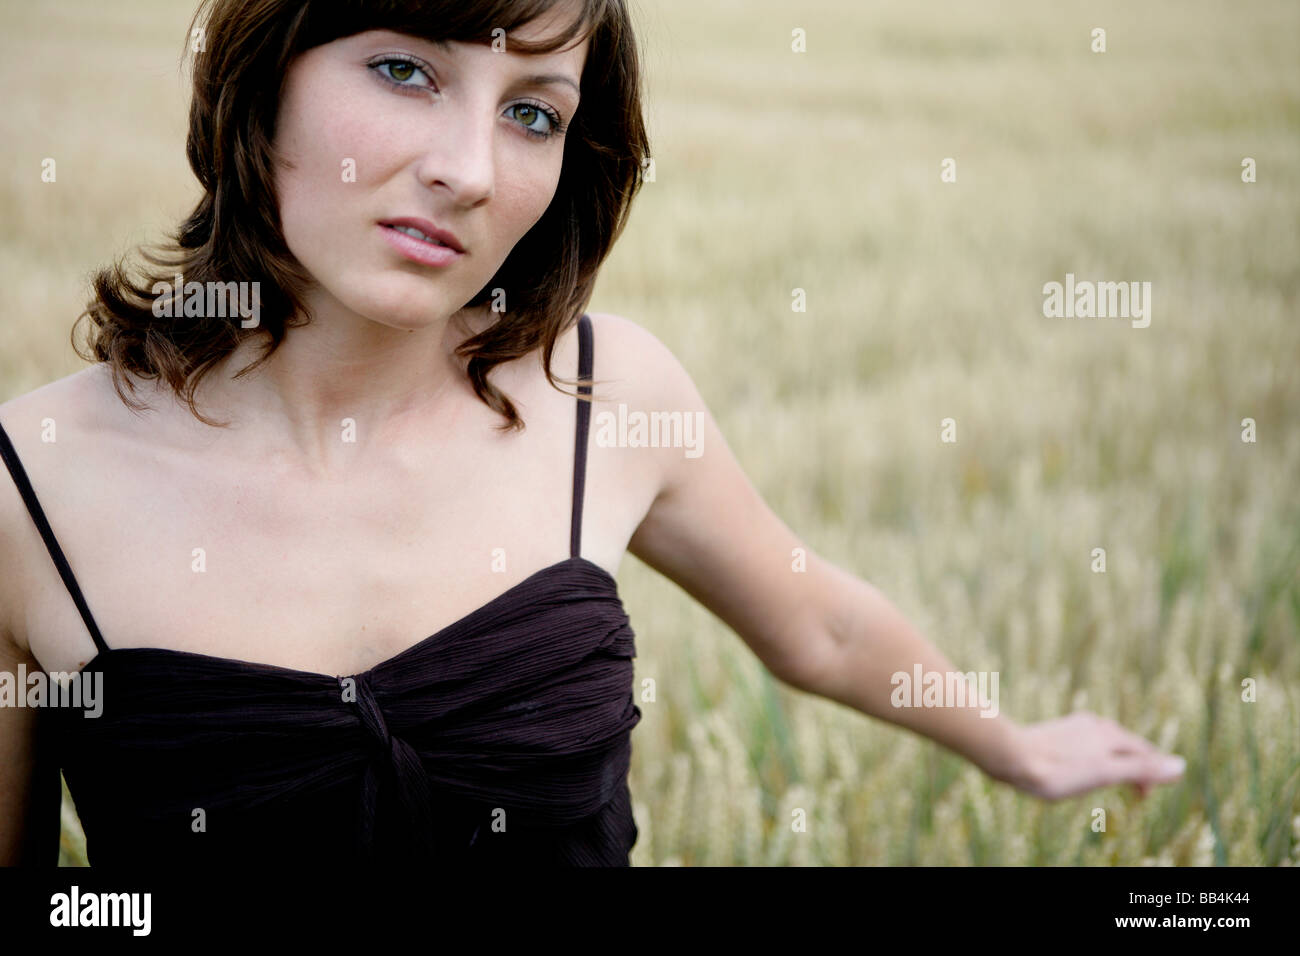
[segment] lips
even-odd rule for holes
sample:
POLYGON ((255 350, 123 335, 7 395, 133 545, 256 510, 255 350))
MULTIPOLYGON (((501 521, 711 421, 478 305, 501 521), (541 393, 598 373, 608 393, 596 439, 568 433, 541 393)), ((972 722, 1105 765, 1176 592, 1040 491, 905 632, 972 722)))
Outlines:
POLYGON ((466 250, 455 235, 447 230, 439 228, 429 221, 422 218, 402 217, 380 221, 379 225, 391 228, 431 245, 443 245, 463 254, 466 250))

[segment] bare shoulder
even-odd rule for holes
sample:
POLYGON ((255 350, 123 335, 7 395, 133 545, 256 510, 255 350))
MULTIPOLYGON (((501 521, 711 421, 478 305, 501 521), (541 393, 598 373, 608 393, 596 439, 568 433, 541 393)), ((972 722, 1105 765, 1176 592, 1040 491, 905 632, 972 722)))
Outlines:
POLYGON ((113 394, 107 366, 93 365, 0 403, 0 421, 21 456, 24 449, 41 443, 42 435, 56 434, 64 426, 75 429, 100 427, 103 414, 107 409, 109 396, 113 394))
MULTIPOLYGON (((618 541, 618 552, 609 559, 615 563, 666 492, 683 481, 695 456, 707 411, 690 377, 670 348, 642 324, 619 314, 589 311, 593 336, 593 385, 588 464, 589 506, 593 521, 618 530, 610 536, 618 541)), ((558 379, 577 376, 578 331, 576 323, 558 340, 551 369, 558 379)))
POLYGON ((629 318, 611 313, 589 312, 593 324, 595 398, 615 403, 621 401, 647 409, 694 409, 700 406, 699 396, 691 378, 675 354, 648 329, 629 318))
MULTIPOLYGON (((17 464, 35 487, 41 487, 45 462, 40 450, 64 427, 75 429, 94 426, 96 410, 103 407, 106 370, 99 366, 92 366, 0 403, 0 421, 16 452, 17 464)), ((27 612, 22 600, 31 579, 34 557, 44 553, 44 544, 9 468, 0 468, 0 639, 27 652, 26 630, 21 624, 27 612)))

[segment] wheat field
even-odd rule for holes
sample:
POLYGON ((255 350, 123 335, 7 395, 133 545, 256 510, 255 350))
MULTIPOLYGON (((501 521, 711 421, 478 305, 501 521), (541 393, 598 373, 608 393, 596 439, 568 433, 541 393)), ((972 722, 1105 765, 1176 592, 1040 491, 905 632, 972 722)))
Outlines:
MULTIPOLYGON (((634 865, 1293 865, 1300 861, 1300 128, 1300 7, 1285 0, 1079 5, 729 0, 641 0, 633 5, 647 72, 654 167, 590 307, 627 316, 655 333, 689 369, 737 457, 767 502, 816 552, 878 586, 960 668, 1001 672, 1003 711, 1026 723, 1087 707, 1188 759, 1183 779, 1141 800, 1118 786, 1050 804, 1017 793, 925 739, 773 680, 737 636, 672 584, 628 556, 618 582, 638 639, 631 784, 639 833, 634 865), (1150 321, 1045 317, 1043 286, 1066 278, 1151 282, 1150 321), (1106 573, 1093 571, 1093 548, 1106 549, 1106 573), (1106 810, 1106 832, 1092 830, 1095 808, 1106 810), (956 442, 942 441, 943 420, 955 422, 956 442)), ((192 6, 172 0, 61 0, 40 6, 5 1, 1 14, 0 279, 10 295, 1 325, 0 401, 81 368, 67 340, 91 270, 134 243, 155 238, 192 204, 195 188, 184 159, 186 88, 177 64, 192 6), (58 158, 58 186, 40 182, 42 158, 58 158)), ((65 793, 63 863, 85 864, 80 827, 65 793)))

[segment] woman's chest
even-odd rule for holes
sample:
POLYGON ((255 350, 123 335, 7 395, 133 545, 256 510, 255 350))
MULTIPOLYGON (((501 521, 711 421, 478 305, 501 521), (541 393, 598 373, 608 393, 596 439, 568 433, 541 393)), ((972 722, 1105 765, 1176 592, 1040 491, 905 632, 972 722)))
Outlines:
MULTIPOLYGON (((143 647, 166 648, 328 674, 360 673, 398 654, 488 604, 535 573, 569 557, 572 525, 572 471, 566 456, 540 453, 504 462, 468 452, 451 460, 365 469, 347 480, 311 481, 283 473, 223 467, 130 469, 118 464, 108 482, 72 482, 55 497, 50 518, 93 616, 109 648, 143 647)), ((85 664, 96 650, 73 603, 37 538, 26 618, 31 650, 47 670, 76 670, 85 664)), ((586 493, 581 554, 613 573, 636 523, 627 499, 600 499, 586 493)))

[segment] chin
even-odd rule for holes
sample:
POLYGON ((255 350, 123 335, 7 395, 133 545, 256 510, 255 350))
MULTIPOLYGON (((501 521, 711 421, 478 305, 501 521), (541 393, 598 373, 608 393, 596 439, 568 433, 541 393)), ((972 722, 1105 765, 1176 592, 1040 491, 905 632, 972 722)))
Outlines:
POLYGON ((343 304, 358 314, 375 322, 395 329, 410 330, 424 329, 457 311, 460 304, 449 301, 441 294, 430 294, 430 290, 399 281, 389 283, 381 294, 359 297, 351 301, 343 300, 343 304))

